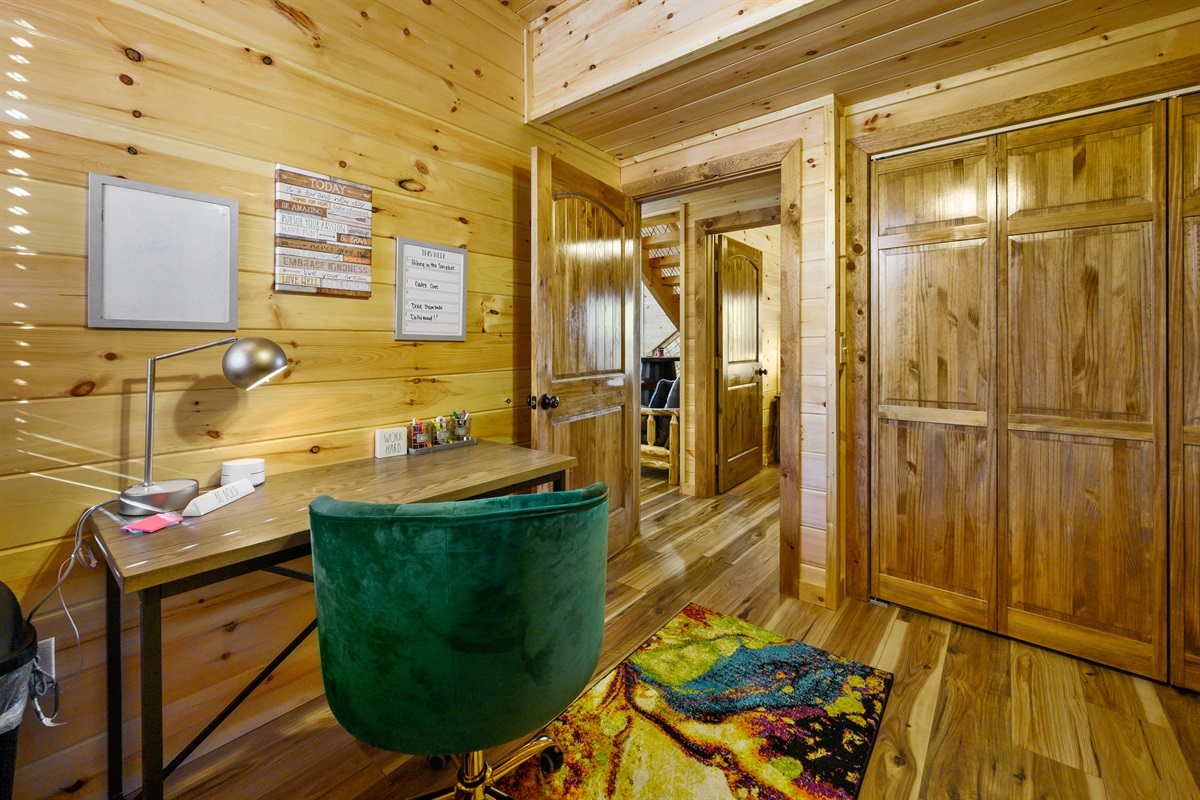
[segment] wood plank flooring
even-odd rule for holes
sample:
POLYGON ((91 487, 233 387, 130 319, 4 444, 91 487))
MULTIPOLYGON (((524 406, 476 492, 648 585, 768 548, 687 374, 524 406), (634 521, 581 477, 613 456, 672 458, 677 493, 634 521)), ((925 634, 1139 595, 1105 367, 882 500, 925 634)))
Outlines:
MULTIPOLYGON (((684 498, 655 471, 642 472, 642 536, 610 562, 604 647, 597 675, 603 674, 689 602, 696 602, 848 657, 892 671, 897 676, 859 800, 905 798, 1115 800, 1200 800, 1200 696, 905 609, 851 600, 833 611, 778 595, 778 469, 770 468, 727 494, 709 499, 684 498)), ((336 724, 323 700, 316 700, 186 765, 168 781, 169 796, 190 799, 385 800, 451 784, 453 771, 434 772, 422 759, 380 752, 355 741, 336 724)), ((506 747, 488 757, 503 758, 506 747)))

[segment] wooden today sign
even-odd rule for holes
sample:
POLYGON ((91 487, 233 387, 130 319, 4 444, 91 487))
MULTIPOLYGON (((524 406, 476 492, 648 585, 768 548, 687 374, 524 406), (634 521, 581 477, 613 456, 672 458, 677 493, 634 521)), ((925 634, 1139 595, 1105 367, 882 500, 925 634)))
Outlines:
POLYGON ((277 164, 275 174, 275 291, 368 298, 371 293, 371 227, 372 189, 367 186, 277 164))

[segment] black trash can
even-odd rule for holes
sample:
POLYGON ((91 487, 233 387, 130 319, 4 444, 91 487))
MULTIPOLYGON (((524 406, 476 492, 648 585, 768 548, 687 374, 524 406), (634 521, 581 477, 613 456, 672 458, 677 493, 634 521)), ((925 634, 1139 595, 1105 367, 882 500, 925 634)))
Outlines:
POLYGON ((19 727, 28 698, 29 678, 37 651, 36 629, 24 619, 15 596, 7 586, 0 581, 0 800, 12 800, 19 727))

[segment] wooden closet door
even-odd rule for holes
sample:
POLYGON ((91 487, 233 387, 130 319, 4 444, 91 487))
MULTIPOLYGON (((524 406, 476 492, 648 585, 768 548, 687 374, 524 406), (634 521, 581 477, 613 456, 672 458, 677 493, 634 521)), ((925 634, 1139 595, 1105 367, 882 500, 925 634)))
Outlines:
POLYGON ((1014 637, 1159 679, 1166 677, 1167 425, 1165 207, 1165 102, 1023 130, 999 137, 1000 223, 1002 285, 1001 363, 1008 367, 1001 398, 999 542, 1000 631, 1014 637))
POLYGON ((1200 692, 1200 94, 1170 101, 1171 183, 1169 198, 1171 214, 1170 248, 1171 254, 1171 438, 1171 609, 1171 682, 1200 692))
POLYGON ((890 158, 873 164, 873 263, 872 518, 872 593, 880 598, 979 627, 994 625, 995 457, 995 390, 994 372, 995 287, 994 138, 890 158))

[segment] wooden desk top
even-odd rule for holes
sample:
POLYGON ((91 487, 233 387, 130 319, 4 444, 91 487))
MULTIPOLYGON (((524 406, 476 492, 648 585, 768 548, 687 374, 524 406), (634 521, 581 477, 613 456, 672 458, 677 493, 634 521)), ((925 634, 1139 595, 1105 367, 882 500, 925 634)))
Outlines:
POLYGON ((125 518, 102 508, 92 517, 96 539, 122 591, 129 593, 309 543, 308 502, 324 493, 339 499, 394 503, 411 503, 461 500, 552 475, 576 466, 576 458, 482 440, 476 445, 418 456, 403 456, 347 462, 271 476, 253 493, 204 516, 186 518, 182 524, 155 533, 136 535, 121 531, 119 527, 139 518, 125 518))

